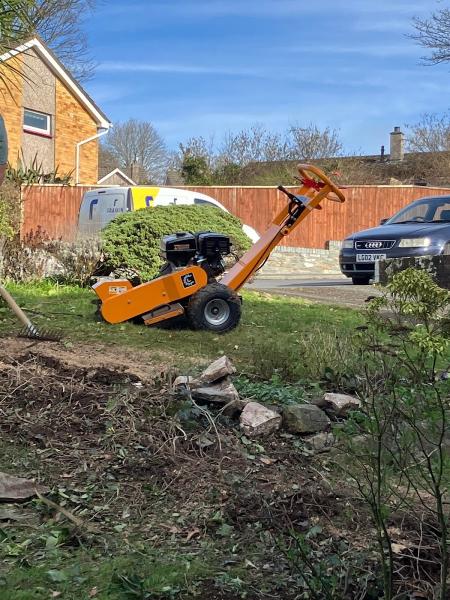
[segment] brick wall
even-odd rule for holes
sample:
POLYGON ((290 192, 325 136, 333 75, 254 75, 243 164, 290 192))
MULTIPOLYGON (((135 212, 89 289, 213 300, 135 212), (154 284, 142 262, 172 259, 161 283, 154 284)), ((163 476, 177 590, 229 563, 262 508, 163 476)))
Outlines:
MULTIPOLYGON (((76 155, 76 144, 96 134, 97 127, 91 116, 78 102, 61 82, 57 79, 56 86, 55 164, 58 168, 58 172, 62 174, 73 171, 75 179, 76 155)), ((89 185, 97 183, 98 175, 98 140, 81 146, 80 157, 80 183, 89 185)))
POLYGON ((10 163, 15 166, 20 155, 22 132, 22 128, 23 110, 22 106, 23 88, 23 79, 20 74, 23 72, 23 63, 21 55, 8 61, 8 66, 4 65, 0 65, 0 113, 4 118, 6 128, 8 136, 9 147, 8 158, 10 163))

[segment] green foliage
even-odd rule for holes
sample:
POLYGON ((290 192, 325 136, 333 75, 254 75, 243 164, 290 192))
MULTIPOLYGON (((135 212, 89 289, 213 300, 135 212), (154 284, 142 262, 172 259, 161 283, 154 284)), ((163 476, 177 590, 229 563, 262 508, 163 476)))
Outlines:
POLYGON ((420 383, 425 378, 430 381, 434 380, 436 373, 436 366, 439 358, 444 355, 449 345, 447 325, 450 313, 450 293, 437 285, 426 271, 410 268, 396 274, 386 287, 382 296, 371 301, 368 310, 368 333, 363 334, 367 337, 372 337, 373 342, 372 347, 378 356, 391 356, 400 367, 391 372, 397 380, 405 375, 420 383))
MULTIPOLYGON (((31 34, 32 30, 32 24, 29 17, 29 10, 35 8, 36 2, 33 0, 1 0, 0 5, 0 54, 9 51, 13 45, 20 41, 23 41, 25 37, 31 34)), ((0 80, 4 80, 4 75, 0 75, 0 80)), ((14 72, 17 69, 13 68, 14 72)))
POLYGON ((0 240, 8 240, 18 233, 20 224, 21 213, 20 192, 16 187, 10 184, 3 184, 0 188, 0 240))
POLYGON ((12 221, 11 216, 10 206, 0 197, 0 238, 7 239, 11 239, 14 234, 14 229, 12 221))
POLYGON ((296 591, 300 592, 297 598, 307 598, 313 600, 334 600, 338 598, 379 598, 379 586, 376 578, 376 574, 367 569, 368 556, 363 552, 354 550, 346 541, 334 539, 323 531, 321 525, 314 525, 304 534, 289 528, 288 535, 274 540, 276 545, 286 558, 290 568, 296 591))
POLYGON ((437 365, 448 349, 447 323, 450 305, 450 293, 438 287, 427 272, 408 268, 394 276, 381 296, 370 303, 367 315, 367 325, 361 336, 361 364, 365 365, 365 376, 360 387, 361 411, 352 414, 340 434, 343 452, 338 462, 359 496, 371 510, 383 575, 384 597, 388 600, 398 597, 400 583, 395 579, 396 568, 392 534, 389 525, 390 516, 402 511, 418 524, 417 537, 438 549, 433 559, 440 570, 439 581, 433 581, 433 597, 443 600, 449 596, 447 580, 450 563, 449 536, 449 514, 442 504, 450 483, 450 462, 448 458, 448 435, 450 420, 450 382, 437 376, 437 365))
POLYGON ((244 234, 240 220, 228 213, 216 208, 204 206, 165 206, 145 209, 117 216, 102 232, 107 268, 114 269, 126 266, 137 271, 143 281, 147 281, 157 275, 163 262, 160 256, 160 241, 163 236, 180 231, 194 231, 208 230, 230 235, 233 245, 233 252, 239 256, 251 245, 249 238, 244 234))
MULTIPOLYGON (((343 390, 353 390, 357 377, 362 375, 360 357, 356 343, 351 336, 343 336, 332 322, 328 328, 324 322, 314 324, 311 328, 296 330, 293 326, 289 343, 279 338, 272 339, 268 337, 260 340, 247 349, 252 356, 252 373, 266 380, 271 380, 274 375, 284 382, 312 381, 321 383, 343 390)), ((324 319, 328 318, 329 314, 324 314, 324 319)), ((328 310, 333 311, 333 307, 328 310)))
POLYGON ((212 175, 210 167, 209 168, 207 157, 199 156, 186 155, 183 160, 181 171, 183 179, 186 185, 212 185, 212 175))
POLYGON ((65 174, 60 174, 58 166, 52 171, 48 172, 44 171, 43 162, 38 162, 37 153, 30 164, 26 164, 22 154, 22 158, 18 157, 16 168, 9 164, 5 173, 5 181, 10 182, 19 187, 23 185, 42 184, 56 184, 69 185, 71 182, 73 171, 65 174))
POLYGON ((304 389, 299 386, 286 384, 278 375, 273 375, 270 381, 256 381, 244 376, 237 377, 234 381, 235 386, 242 397, 253 399, 259 402, 284 405, 304 402, 305 398, 304 389))

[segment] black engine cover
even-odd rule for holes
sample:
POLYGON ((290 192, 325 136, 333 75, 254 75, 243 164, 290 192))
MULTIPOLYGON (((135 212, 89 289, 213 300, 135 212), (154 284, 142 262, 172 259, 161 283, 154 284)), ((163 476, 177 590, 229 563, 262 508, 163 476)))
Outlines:
POLYGON ((178 232, 178 233, 166 236, 163 237, 161 241, 161 254, 167 261, 177 266, 185 266, 194 258, 197 252, 197 242, 196 238, 192 233, 186 232, 178 232))
POLYGON ((209 258, 230 255, 231 245, 230 238, 226 235, 214 232, 200 232, 196 234, 198 253, 205 258, 209 258))

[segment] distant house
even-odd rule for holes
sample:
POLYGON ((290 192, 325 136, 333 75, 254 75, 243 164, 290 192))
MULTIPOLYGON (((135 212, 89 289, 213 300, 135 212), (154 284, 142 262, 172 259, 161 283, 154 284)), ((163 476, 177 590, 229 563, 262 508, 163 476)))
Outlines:
POLYGON ((29 166, 35 161, 45 173, 50 173, 57 169, 60 175, 72 173, 72 182, 92 185, 98 182, 98 138, 111 128, 111 122, 45 44, 37 37, 0 56, 0 113, 4 118, 9 140, 8 160, 13 167, 22 162, 29 166))
POLYGON ((118 168, 115 169, 106 174, 98 180, 97 184, 103 185, 126 186, 135 186, 138 184, 126 174, 118 168))

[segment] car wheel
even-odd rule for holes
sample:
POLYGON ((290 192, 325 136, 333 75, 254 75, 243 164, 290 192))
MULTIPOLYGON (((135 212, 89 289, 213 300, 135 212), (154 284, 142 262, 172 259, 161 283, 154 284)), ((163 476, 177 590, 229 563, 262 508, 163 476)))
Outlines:
POLYGON ((371 277, 367 276, 363 277, 352 277, 352 283, 355 285, 367 285, 370 283, 371 277))

